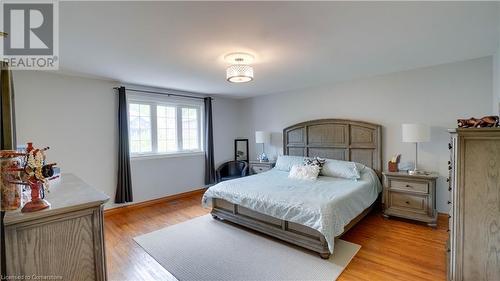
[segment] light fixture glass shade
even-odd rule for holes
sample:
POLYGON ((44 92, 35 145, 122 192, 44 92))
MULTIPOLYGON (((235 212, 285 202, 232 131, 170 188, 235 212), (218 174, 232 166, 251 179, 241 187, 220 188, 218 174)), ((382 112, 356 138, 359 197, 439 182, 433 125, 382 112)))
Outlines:
POLYGON ((430 141, 430 127, 422 124, 402 124, 402 141, 405 142, 426 142, 430 141))
POLYGON ((253 67, 248 65, 232 65, 227 68, 226 73, 226 80, 233 83, 240 83, 252 81, 254 76, 253 67))
POLYGON ((270 132, 260 131, 256 131, 255 134, 255 139, 256 143, 270 143, 271 135, 271 133, 270 132))

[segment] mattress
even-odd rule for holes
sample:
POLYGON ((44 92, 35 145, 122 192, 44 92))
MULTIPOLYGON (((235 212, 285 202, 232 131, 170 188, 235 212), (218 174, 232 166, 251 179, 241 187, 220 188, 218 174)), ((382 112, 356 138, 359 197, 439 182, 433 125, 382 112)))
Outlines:
POLYGON ((300 224, 316 230, 323 234, 328 244, 330 252, 333 253, 334 247, 334 238, 342 233, 348 223, 375 202, 382 188, 381 184, 376 174, 372 169, 365 167, 360 171, 361 177, 358 181, 332 177, 320 176, 314 181, 292 179, 288 178, 288 172, 275 169, 263 173, 222 182, 210 187, 205 193, 202 199, 202 205, 207 208, 211 208, 212 198, 218 198, 276 218, 300 224))

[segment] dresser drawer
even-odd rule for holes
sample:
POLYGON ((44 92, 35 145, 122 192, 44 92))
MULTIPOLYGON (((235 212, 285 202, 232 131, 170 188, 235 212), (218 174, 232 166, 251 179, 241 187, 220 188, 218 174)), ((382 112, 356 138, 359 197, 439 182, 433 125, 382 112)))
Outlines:
POLYGON ((408 181, 397 179, 390 179, 389 182, 389 188, 392 189, 408 191, 421 193, 425 193, 425 194, 429 193, 429 186, 428 182, 422 182, 408 181))
POLYGON ((428 200, 427 196, 416 195, 396 192, 390 192, 389 197, 389 208, 395 208, 402 209, 413 212, 421 213, 426 214, 428 205, 428 200))
POLYGON ((253 165, 252 168, 252 173, 260 173, 265 172, 271 169, 269 166, 265 166, 253 165))

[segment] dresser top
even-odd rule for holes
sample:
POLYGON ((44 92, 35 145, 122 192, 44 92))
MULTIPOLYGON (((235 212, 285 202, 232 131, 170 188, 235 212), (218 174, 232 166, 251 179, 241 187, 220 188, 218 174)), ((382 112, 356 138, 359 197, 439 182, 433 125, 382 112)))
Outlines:
POLYGON ((50 182, 49 192, 46 192, 45 198, 51 205, 49 208, 31 213, 22 213, 20 209, 10 212, 6 212, 4 220, 5 226, 28 221, 74 211, 85 209, 102 205, 109 200, 109 196, 101 192, 90 186, 75 175, 68 173, 63 173, 60 178, 50 182))
POLYGON ((473 132, 500 132, 500 127, 487 127, 485 128, 456 128, 448 129, 448 132, 453 134, 454 133, 473 132))
POLYGON ((252 164, 274 164, 277 162, 274 160, 264 161, 254 160, 250 160, 249 163, 252 164))
POLYGON ((429 174, 421 174, 411 175, 407 172, 405 171, 402 171, 398 172, 383 172, 383 175, 395 177, 415 178, 428 179, 434 179, 438 177, 438 174, 433 172, 426 172, 429 174))

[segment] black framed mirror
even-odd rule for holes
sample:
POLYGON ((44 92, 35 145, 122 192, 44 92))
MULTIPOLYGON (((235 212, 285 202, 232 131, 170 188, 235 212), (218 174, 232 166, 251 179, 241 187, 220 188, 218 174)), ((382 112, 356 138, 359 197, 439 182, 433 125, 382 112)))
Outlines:
POLYGON ((234 157, 235 161, 244 161, 248 162, 249 160, 249 148, 248 139, 235 139, 234 148, 234 157))

